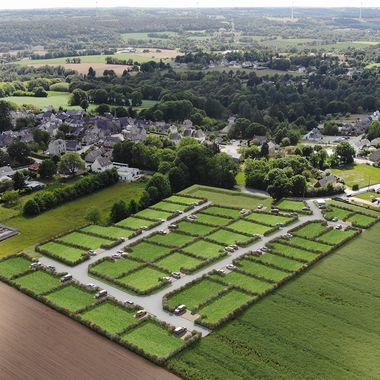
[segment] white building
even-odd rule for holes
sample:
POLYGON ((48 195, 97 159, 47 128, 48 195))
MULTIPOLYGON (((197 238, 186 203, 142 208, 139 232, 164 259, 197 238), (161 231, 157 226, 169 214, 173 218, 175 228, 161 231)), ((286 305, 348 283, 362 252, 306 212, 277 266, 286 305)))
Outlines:
POLYGON ((91 170, 96 173, 103 172, 107 170, 111 169, 114 167, 111 161, 108 159, 104 157, 100 156, 101 157, 97 157, 91 166, 91 170))
POLYGON ((119 177, 121 181, 130 182, 131 182, 140 178, 141 174, 141 170, 137 168, 130 168, 127 164, 115 162, 114 161, 113 165, 117 170, 119 177))
POLYGON ((56 139, 58 140, 54 140, 49 143, 48 150, 49 155, 54 156, 58 156, 66 152, 66 144, 65 140, 61 139, 56 139))

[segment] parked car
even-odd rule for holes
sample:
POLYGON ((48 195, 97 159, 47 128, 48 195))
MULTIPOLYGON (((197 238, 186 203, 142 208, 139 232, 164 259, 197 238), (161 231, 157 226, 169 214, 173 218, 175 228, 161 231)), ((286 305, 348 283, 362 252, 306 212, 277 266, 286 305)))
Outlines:
POLYGON ((171 224, 167 227, 170 229, 176 229, 179 227, 175 224, 171 224))
POLYGON ((232 264, 228 264, 226 267, 227 269, 232 270, 236 269, 237 267, 236 266, 232 264))
POLYGON ((340 230, 344 227, 340 224, 338 225, 337 226, 336 224, 335 229, 340 230))
POLYGON ((61 282, 66 282, 71 280, 72 279, 72 275, 71 274, 67 274, 65 275, 60 278, 61 282))
POLYGON ((289 214, 293 217, 298 217, 298 213, 296 212, 292 212, 289 214))
POLYGON ((180 315, 186 312, 187 308, 186 309, 186 305, 182 304, 180 305, 179 305, 175 308, 174 313, 174 314, 179 315, 180 315))
POLYGON ((259 204, 257 207, 257 209, 260 209, 258 210, 263 209, 264 205, 263 207, 263 204, 259 204))
POLYGON ((289 239, 293 238, 293 235, 289 233, 288 232, 285 236, 289 239))
POLYGON ((88 283, 86 286, 91 289, 96 289, 96 285, 92 283, 88 283))
POLYGON ((135 305, 134 304, 132 301, 128 300, 126 300, 125 302, 124 300, 124 305, 131 307, 135 305))
POLYGON ((38 261, 36 262, 32 262, 30 266, 31 269, 34 269, 39 268, 43 265, 38 261))
POLYGON ((137 311, 135 315, 136 318, 141 318, 147 315, 147 311, 143 309, 138 311, 137 311))
POLYGON ((286 225, 283 223, 277 223, 276 226, 280 228, 282 228, 286 225))
POLYGON ((124 253, 124 250, 118 250, 117 253, 120 254, 120 255, 124 253))
POLYGON ((273 208, 272 210, 271 208, 271 213, 276 214, 280 213, 279 212, 279 209, 277 208, 273 208))
POLYGON ((121 255, 118 253, 114 253, 116 254, 112 254, 111 258, 115 260, 121 258, 121 255))
POLYGON ((96 256, 96 254, 97 254, 95 250, 89 250, 88 253, 90 256, 96 256))
POLYGON ((106 297, 108 294, 107 290, 105 290, 103 289, 96 293, 95 298, 99 299, 100 298, 106 297))
POLYGON ((225 270, 223 269, 217 269, 217 272, 221 274, 225 274, 225 270))
POLYGON ((332 217, 332 222, 337 222, 338 220, 337 216, 336 218, 335 216, 333 219, 332 217))
POLYGON ((174 329, 174 334, 178 336, 180 336, 184 335, 187 331, 188 330, 184 327, 178 327, 174 329))
POLYGON ((172 271, 171 276, 176 279, 180 279, 181 277, 181 273, 179 272, 173 272, 172 271))
POLYGON ((232 247, 228 246, 226 248, 225 246, 225 251, 226 251, 230 253, 234 252, 234 249, 232 247))
POLYGON ((303 207, 302 210, 305 211, 310 211, 310 208, 308 207, 303 207))
POLYGON ((54 272, 56 271, 56 268, 54 266, 50 265, 48 265, 47 268, 49 271, 54 272))

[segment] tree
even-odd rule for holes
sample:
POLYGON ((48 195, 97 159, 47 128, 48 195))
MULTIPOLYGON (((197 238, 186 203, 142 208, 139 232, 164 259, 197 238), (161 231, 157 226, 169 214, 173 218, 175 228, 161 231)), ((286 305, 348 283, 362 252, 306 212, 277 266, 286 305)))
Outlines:
POLYGON ((138 212, 139 211, 139 207, 138 203, 134 200, 131 200, 128 205, 128 211, 129 215, 132 215, 138 212))
POLYGON ((299 174, 292 177, 291 176, 290 182, 291 190, 293 195, 296 196, 304 196, 305 193, 307 188, 307 183, 306 179, 303 175, 299 175, 299 174))
POLYGON ((95 78, 96 74, 96 72, 91 66, 88 71, 87 77, 90 79, 91 79, 95 78))
POLYGON ((50 136, 48 132, 40 129, 34 129, 33 132, 33 140, 40 145, 44 146, 45 148, 48 144, 50 139, 50 136))
POLYGON ((210 183, 216 186, 220 187, 229 188, 233 188, 236 183, 235 178, 239 169, 238 162, 230 156, 224 153, 218 153, 210 159, 209 166, 210 179, 210 183))
POLYGON ((261 149, 260 153, 261 157, 266 157, 264 158, 268 157, 269 153, 269 146, 267 142, 264 142, 261 147, 261 149))
POLYGON ((122 201, 115 202, 113 206, 112 207, 111 212, 110 219, 112 223, 116 223, 128 217, 129 216, 128 209, 124 201, 120 200, 122 201))
POLYGON ((73 177, 78 173, 84 170, 85 168, 85 163, 81 158, 79 154, 74 152, 68 152, 63 155, 58 165, 58 169, 61 174, 64 174, 69 175, 73 177))
POLYGON ((380 137, 380 121, 376 121, 378 120, 374 121, 373 121, 369 127, 368 131, 367 136, 369 140, 372 140, 378 137, 380 137))
POLYGON ((37 87, 39 88, 36 88, 34 92, 34 96, 44 98, 42 97, 47 97, 48 95, 47 91, 42 87, 37 87))
POLYGON ((8 102, 2 100, 1 102, 0 100, 0 132, 4 131, 9 130, 12 128, 11 118, 10 117, 11 107, 8 102))
POLYGON ((77 88, 72 93, 71 99, 70 100, 70 104, 74 106, 75 105, 80 105, 83 100, 87 100, 87 95, 85 91, 77 88))
POLYGON ((170 184, 168 177, 160 173, 155 173, 151 178, 148 183, 146 187, 146 188, 149 193, 149 188, 151 187, 155 187, 158 191, 157 195, 158 199, 157 200, 166 198, 170 196, 172 192, 170 184))
POLYGON ((80 106, 84 111, 88 111, 87 110, 89 106, 89 103, 87 99, 83 99, 80 104, 80 106))
POLYGON ((10 158, 8 153, 2 150, 0 150, 0 167, 5 166, 11 165, 10 164, 10 158))
POLYGON ((9 156, 12 162, 22 165, 24 165, 30 162, 29 156, 31 152, 31 151, 28 145, 20 141, 16 141, 9 146, 7 150, 9 156))
POLYGON ((345 165, 350 164, 354 162, 355 153, 355 149, 354 148, 350 143, 346 141, 343 141, 337 145, 335 149, 335 154, 341 164, 345 165))
POLYGON ((99 223, 101 219, 101 214, 99 209, 95 207, 91 207, 87 212, 86 217, 85 217, 88 222, 95 224, 99 223))
POLYGON ((109 105, 107 104, 100 104, 100 105, 96 107, 96 112, 101 115, 104 115, 106 113, 110 113, 111 110, 109 105))
POLYGON ((29 216, 35 216, 40 214, 40 209, 37 203, 34 199, 29 199, 25 204, 23 208, 23 211, 24 215, 29 216))
POLYGON ((13 185, 15 190, 20 190, 24 188, 25 186, 25 178, 23 174, 20 172, 18 171, 14 174, 13 179, 14 185, 13 185))
POLYGON ((7 207, 12 207, 16 205, 18 203, 20 196, 18 192, 19 191, 11 190, 10 191, 6 191, 2 196, 2 200, 6 208, 7 207))
POLYGON ((142 93, 139 91, 135 91, 131 94, 131 98, 132 106, 140 106, 142 103, 142 93))
POLYGON ((53 160, 51 159, 46 159, 41 162, 38 172, 41 178, 51 178, 56 174, 57 170, 57 166, 53 160))
POLYGON ((267 191, 273 198, 277 200, 289 195, 291 192, 291 186, 290 181, 285 171, 281 169, 276 168, 269 171, 266 178, 266 182, 268 183, 267 191))

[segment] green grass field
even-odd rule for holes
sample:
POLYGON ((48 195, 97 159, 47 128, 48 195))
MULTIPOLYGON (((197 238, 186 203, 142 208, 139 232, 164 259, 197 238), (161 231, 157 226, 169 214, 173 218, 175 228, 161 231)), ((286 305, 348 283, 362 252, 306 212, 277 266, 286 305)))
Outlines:
POLYGON ((199 240, 183 248, 183 251, 188 252, 202 258, 209 259, 217 256, 221 254, 221 249, 222 251, 224 247, 218 244, 211 242, 203 240, 199 240))
POLYGON ((89 235, 75 231, 66 235, 59 237, 58 240, 67 243, 77 245, 88 248, 89 249, 93 249, 95 250, 99 248, 103 245, 106 245, 111 243, 114 241, 104 238, 97 237, 90 235, 89 235))
POLYGON ((38 295, 47 292, 61 284, 61 282, 59 278, 47 272, 41 270, 37 270, 13 280, 13 282, 29 290, 38 295))
POLYGON ((357 195, 355 195, 355 198, 357 198, 368 201, 373 202, 371 201, 375 198, 379 198, 380 196, 380 195, 373 191, 367 191, 367 192, 357 195))
POLYGON ((128 228, 134 230, 138 230, 142 228, 143 227, 148 227, 148 228, 156 223, 155 221, 150 221, 145 219, 137 218, 131 216, 117 223, 116 226, 119 226, 128 228))
POLYGON ((259 261, 265 264, 270 264, 276 266, 277 268, 286 270, 291 271, 295 271, 303 267, 304 265, 303 263, 290 259, 289 259, 268 253, 256 258, 259 261))
POLYGON ((273 227, 270 227, 260 224, 249 221, 243 220, 239 220, 229 225, 228 228, 232 229, 236 231, 253 235, 256 234, 263 234, 269 231, 273 227))
POLYGON ((237 261, 236 264, 240 269, 248 273, 256 275, 261 276, 269 280, 276 281, 280 281, 289 276, 288 272, 283 271, 258 263, 248 259, 243 258, 237 261))
POLYGON ((86 253, 86 251, 77 248, 64 245, 54 241, 51 241, 47 243, 40 246, 40 248, 49 252, 65 260, 67 260, 71 262, 74 262, 82 258, 86 253))
POLYGON ((95 265, 91 267, 91 273, 96 274, 105 275, 112 278, 116 278, 129 271, 136 268, 142 264, 126 257, 120 259, 114 260, 110 258, 95 265))
POLYGON ((177 272, 183 269, 191 271, 201 263, 202 263, 202 260, 183 254, 179 252, 176 252, 168 256, 155 262, 155 266, 156 265, 171 272, 177 272))
POLYGON ((336 217, 337 218, 340 220, 343 220, 347 218, 353 212, 345 210, 341 208, 336 207, 328 206, 328 211, 325 212, 324 215, 327 219, 332 219, 336 217))
POLYGON ((366 215, 357 213, 346 219, 347 223, 348 222, 354 223, 352 224, 361 228, 368 228, 368 226, 376 220, 376 219, 377 218, 366 215))
POLYGON ((118 279, 119 283, 128 285, 138 290, 143 292, 161 283, 160 278, 165 277, 167 274, 150 267, 144 267, 132 273, 122 277, 118 279))
POLYGON ((380 224, 377 224, 357 238, 319 262, 309 271, 251 307, 245 312, 205 338, 197 345, 185 350, 169 360, 168 367, 176 372, 183 378, 191 380, 208 379, 282 379, 286 380, 319 379, 333 380, 338 379, 376 379, 380 377, 380 326, 377 319, 380 314, 380 301, 378 289, 378 269, 380 264, 379 245, 380 224))
POLYGON ((120 333, 129 326, 137 322, 138 321, 134 318, 135 310, 128 309, 109 301, 100 303, 93 308, 85 312, 81 313, 81 317, 85 320, 95 324, 107 332, 111 334, 115 334, 120 333))
POLYGON ((215 227, 213 227, 197 223, 195 222, 183 221, 178 223, 177 222, 178 230, 180 231, 189 233, 193 235, 204 236, 214 230, 215 230, 215 227))
POLYGON ((146 261, 151 261, 169 253, 171 248, 161 246, 151 243, 145 241, 142 241, 128 248, 130 252, 130 256, 146 261))
POLYGON ((326 226, 319 222, 314 222, 312 223, 308 223, 307 225, 303 226, 292 232, 295 235, 307 238, 312 239, 326 231, 326 226))
POLYGON ((108 237, 113 238, 122 238, 122 237, 126 238, 130 237, 133 233, 132 231, 129 231, 125 229, 112 226, 107 227, 96 225, 91 225, 79 230, 81 231, 88 232, 103 236, 106 238, 108 237))
POLYGON ((330 206, 343 207, 353 211, 351 212, 356 212, 361 213, 372 216, 379 217, 380 214, 378 209, 370 209, 365 206, 361 206, 350 203, 343 202, 339 201, 331 200, 332 201, 328 201, 328 207, 332 207, 330 206))
POLYGON ((198 204, 201 200, 199 199, 186 196, 181 196, 180 194, 178 195, 173 195, 168 198, 165 199, 165 201, 167 201, 185 205, 189 206, 194 204, 198 204))
POLYGON ((234 244, 239 243, 244 243, 251 239, 250 237, 237 233, 221 229, 207 236, 207 237, 220 243, 226 245, 234 244))
POLYGON ((201 211, 204 213, 215 215, 230 217, 234 219, 236 219, 240 217, 240 210, 236 209, 221 207, 215 206, 211 206, 201 211))
POLYGON ((150 219, 155 221, 159 221, 161 219, 165 219, 165 220, 172 216, 174 214, 168 212, 155 210, 148 208, 146 209, 141 211, 136 214, 137 217, 145 218, 150 219))
POLYGON ((180 204, 176 204, 169 202, 162 201, 152 206, 154 209, 157 209, 173 213, 177 211, 184 211, 188 206, 180 204))
POLYGON ((246 217, 246 219, 259 222, 270 226, 276 226, 276 224, 281 223, 288 223, 291 219, 292 221, 292 217, 289 217, 280 215, 276 215, 268 214, 260 212, 254 212, 252 213, 246 217))
POLYGON ((122 340, 137 346, 149 354, 158 356, 159 357, 165 357, 183 345, 183 341, 165 328, 152 321, 146 321, 128 332, 122 336, 122 340))
POLYGON ((217 226, 224 226, 232 221, 231 220, 231 219, 226 218, 215 215, 211 215, 199 213, 197 213, 197 220, 198 222, 212 225, 217 226))
POLYGON ((311 252, 307 251, 294 247, 279 243, 274 243, 270 245, 270 246, 274 252, 280 253, 287 256, 291 258, 304 260, 305 261, 311 261, 315 259, 318 255, 318 254, 311 252))
POLYGON ((321 253, 324 253, 328 251, 333 247, 330 245, 325 244, 318 241, 313 241, 296 236, 289 240, 290 243, 295 245, 301 248, 303 248, 307 250, 315 250, 321 253))
POLYGON ((184 289, 180 289, 177 291, 167 299, 167 303, 169 307, 174 308, 183 303, 190 310, 194 308, 225 288, 222 284, 215 282, 208 278, 202 278, 190 286, 184 289))
POLYGON ((342 230, 332 229, 319 237, 318 239, 319 241, 331 244, 336 244, 340 243, 344 240, 354 235, 356 231, 352 230, 342 230))
POLYGON ((56 305, 72 312, 75 312, 85 307, 95 303, 94 293, 85 290, 81 288, 74 285, 69 285, 60 289, 45 296, 47 299, 56 305))
POLYGON ((307 206, 303 203, 305 202, 294 200, 284 199, 278 203, 275 207, 281 210, 290 210, 296 212, 302 212, 302 208, 306 207, 307 206))
POLYGON ((15 275, 24 272, 29 269, 32 262, 32 261, 25 257, 21 256, 16 256, 18 257, 12 257, 2 261, 0 261, 0 276, 4 276, 6 278, 10 278, 15 275))
POLYGON ((362 164, 356 164, 344 168, 336 169, 331 169, 332 174, 342 178, 347 186, 351 187, 355 184, 358 184, 360 188, 378 183, 380 183, 380 169, 370 165, 362 164))
POLYGON ((193 236, 188 235, 181 233, 171 232, 167 234, 159 234, 161 233, 151 235, 147 240, 149 241, 158 243, 174 247, 180 247, 194 240, 193 236))

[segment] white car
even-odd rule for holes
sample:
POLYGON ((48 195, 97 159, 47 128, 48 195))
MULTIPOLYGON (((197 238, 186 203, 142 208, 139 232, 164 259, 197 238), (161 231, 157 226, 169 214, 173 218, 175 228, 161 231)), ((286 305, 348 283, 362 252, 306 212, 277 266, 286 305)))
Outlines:
POLYGON ((236 266, 232 264, 228 264, 226 267, 227 269, 232 270, 236 269, 236 266))
POLYGON ((121 258, 121 255, 118 253, 114 253, 116 254, 112 254, 111 258, 116 260, 117 259, 121 258))
POLYGON ((223 269, 218 269, 217 272, 221 274, 225 274, 225 270, 223 269))
POLYGON ((97 254, 95 250, 89 250, 88 253, 90 256, 96 256, 96 254, 97 254))
POLYGON ((88 283, 86 286, 91 289, 95 289, 96 287, 96 285, 92 283, 88 283))

